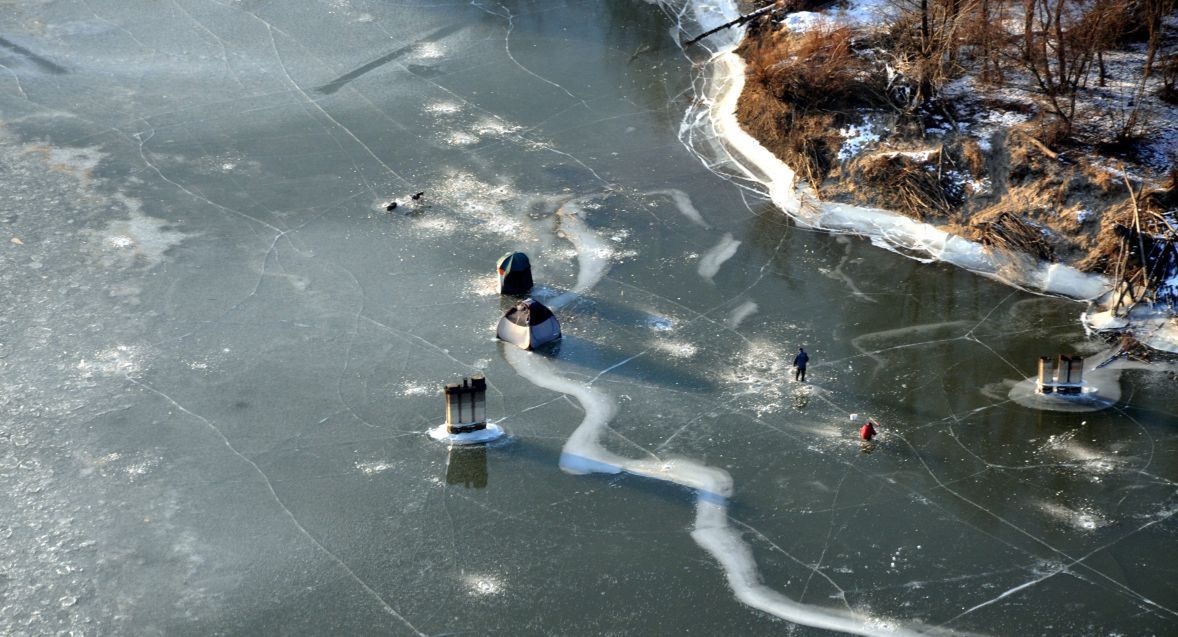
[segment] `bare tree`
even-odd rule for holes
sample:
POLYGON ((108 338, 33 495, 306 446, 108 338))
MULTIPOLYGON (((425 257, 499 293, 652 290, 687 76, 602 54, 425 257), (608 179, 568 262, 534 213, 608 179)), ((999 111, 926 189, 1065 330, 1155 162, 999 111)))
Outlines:
POLYGON ((1118 135, 1122 139, 1130 138, 1134 135, 1139 122, 1146 86, 1151 76, 1153 68, 1160 46, 1162 38, 1162 22, 1164 18, 1174 11, 1178 4, 1177 0, 1142 0, 1142 15, 1147 33, 1147 49, 1145 58, 1134 95, 1129 116, 1118 135))

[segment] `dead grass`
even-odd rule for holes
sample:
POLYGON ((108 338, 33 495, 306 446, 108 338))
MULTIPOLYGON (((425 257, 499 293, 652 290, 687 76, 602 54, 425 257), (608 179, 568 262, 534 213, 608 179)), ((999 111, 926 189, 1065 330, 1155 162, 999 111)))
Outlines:
POLYGON ((977 239, 984 245, 1013 253, 1027 254, 1042 261, 1056 261, 1055 250, 1040 228, 1020 216, 1008 211, 998 211, 990 215, 980 215, 974 219, 972 225, 975 230, 977 239))
POLYGON ((964 138, 959 147, 959 154, 964 164, 971 174, 979 178, 986 174, 986 157, 979 143, 974 138, 964 138))
POLYGON ((906 155, 885 153, 860 157, 847 166, 848 180, 853 182, 859 187, 867 187, 876 198, 875 204, 923 221, 948 218, 960 203, 949 191, 950 186, 943 171, 939 171, 937 165, 919 161, 906 155))
POLYGON ((850 28, 827 24, 798 36, 787 31, 777 31, 752 40, 747 40, 740 53, 748 63, 747 76, 749 81, 763 85, 769 94, 802 110, 835 108, 845 109, 862 103, 866 93, 863 78, 868 66, 866 62, 855 55, 851 47, 853 33, 850 28))
POLYGON ((1092 162, 1082 159, 1079 163, 1079 168, 1082 174, 1087 178, 1089 183, 1096 187, 1101 193, 1111 193, 1117 188, 1121 187, 1111 172, 1093 164, 1092 162))
POLYGON ((737 108, 737 118, 743 128, 755 136, 762 144, 796 171, 800 177, 816 187, 820 186, 835 165, 841 138, 838 133, 837 114, 825 112, 804 112, 767 94, 762 84, 747 83, 737 108))

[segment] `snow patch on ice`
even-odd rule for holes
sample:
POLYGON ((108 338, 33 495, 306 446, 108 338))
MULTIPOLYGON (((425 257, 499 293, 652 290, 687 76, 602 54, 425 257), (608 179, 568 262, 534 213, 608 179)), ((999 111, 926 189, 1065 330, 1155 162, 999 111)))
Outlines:
POLYGON ((428 386, 417 384, 412 382, 408 382, 402 386, 399 393, 403 396, 420 396, 429 395, 433 390, 428 386))
POLYGON ((467 146, 475 144, 479 142, 479 137, 473 134, 462 131, 453 131, 446 138, 446 143, 452 146, 467 146))
POLYGON ((368 476, 379 474, 394 468, 395 464, 384 461, 369 461, 367 462, 358 462, 354 465, 360 472, 368 476))
POLYGON ((413 56, 419 59, 439 59, 445 57, 445 50, 444 46, 436 42, 424 42, 417 45, 414 49, 413 56))
POLYGON ((478 228, 519 241, 525 241, 533 235, 514 210, 523 197, 511 184, 492 184, 481 181, 469 173, 458 173, 448 176, 436 189, 435 198, 463 219, 462 228, 467 231, 478 228))
POLYGON ((425 105, 425 111, 434 114, 454 114, 459 112, 462 110, 462 106, 458 103, 449 101, 438 101, 425 105))
POLYGON ((115 194, 115 200, 120 203, 127 212, 128 218, 109 222, 103 231, 87 231, 97 239, 103 249, 100 258, 105 265, 131 267, 140 263, 149 269, 163 262, 167 251, 181 243, 192 235, 171 229, 172 223, 143 214, 140 200, 121 194, 115 194))
POLYGON ((647 195, 663 195, 669 197, 675 204, 680 213, 695 224, 706 229, 712 227, 705 220, 700 212, 694 205, 689 195, 685 192, 679 189, 674 188, 649 191, 647 195))
POLYGON ((745 319, 758 311, 758 305, 752 301, 745 301, 732 310, 727 319, 726 324, 733 329, 739 326, 745 319))
POLYGON ((670 356, 676 358, 686 359, 694 357, 698 351, 698 347, 690 342, 680 341, 659 341, 653 345, 653 348, 670 356))
POLYGON ((489 575, 482 575, 468 574, 463 576, 463 582, 467 589, 469 594, 478 597, 496 596, 504 591, 504 585, 501 579, 497 577, 489 575))
POLYGON ((94 376, 117 376, 134 375, 141 371, 143 366, 144 351, 141 347, 124 345, 120 345, 100 351, 91 357, 82 359, 76 364, 76 369, 81 372, 84 378, 90 378, 94 376))
POLYGON ((713 279, 723 264, 735 255, 742 242, 735 239, 731 233, 726 233, 721 239, 719 243, 703 255, 700 259, 698 267, 698 272, 700 276, 709 281, 713 279))

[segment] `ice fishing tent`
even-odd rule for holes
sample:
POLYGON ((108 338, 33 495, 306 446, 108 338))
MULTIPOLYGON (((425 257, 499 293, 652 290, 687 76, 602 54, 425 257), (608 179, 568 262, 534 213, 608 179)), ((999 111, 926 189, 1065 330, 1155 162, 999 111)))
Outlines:
POLYGON ((509 252, 497 261, 497 271, 499 279, 499 294, 521 295, 526 293, 534 286, 528 257, 522 252, 509 252))
POLYGON ((497 331, 498 338, 521 348, 530 350, 560 338, 561 333, 558 321, 548 308, 535 300, 529 298, 517 303, 505 312, 498 324, 497 331))

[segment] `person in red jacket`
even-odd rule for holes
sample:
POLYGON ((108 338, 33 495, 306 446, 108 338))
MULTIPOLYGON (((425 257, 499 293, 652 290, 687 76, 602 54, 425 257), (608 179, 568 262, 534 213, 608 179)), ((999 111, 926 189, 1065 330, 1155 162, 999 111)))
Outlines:
POLYGON ((876 422, 872 419, 870 417, 860 430, 860 435, 863 441, 870 441, 877 433, 875 426, 876 422))

